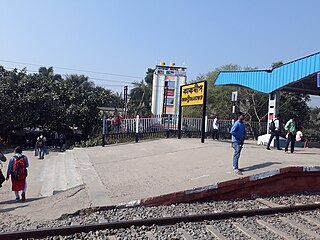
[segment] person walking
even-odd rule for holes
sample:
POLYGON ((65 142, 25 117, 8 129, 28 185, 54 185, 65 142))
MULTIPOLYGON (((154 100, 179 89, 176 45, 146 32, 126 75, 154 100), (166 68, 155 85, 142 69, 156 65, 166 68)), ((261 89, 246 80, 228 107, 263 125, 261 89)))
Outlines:
POLYGON ((64 133, 61 133, 59 136, 59 140, 60 152, 65 151, 66 149, 66 137, 64 133))
POLYGON ((240 112, 238 114, 238 119, 233 125, 230 131, 230 133, 232 136, 232 146, 234 150, 233 161, 233 169, 234 173, 239 174, 237 175, 242 175, 242 171, 239 169, 238 164, 240 156, 241 150, 242 150, 246 135, 245 125, 243 121, 244 121, 244 114, 240 112))
POLYGON ((219 138, 219 124, 218 115, 216 115, 213 121, 213 128, 212 139, 214 140, 218 140, 219 138))
POLYGON ((288 148, 290 143, 291 143, 291 147, 290 149, 292 154, 294 152, 294 148, 296 137, 296 117, 294 114, 291 119, 286 122, 285 127, 284 127, 287 132, 286 138, 287 140, 285 150, 286 153, 288 153, 288 148))
POLYGON ((11 158, 8 165, 7 174, 6 180, 8 181, 10 176, 11 176, 12 185, 12 189, 15 193, 16 199, 16 201, 20 201, 19 191, 22 191, 21 198, 22 202, 26 200, 26 193, 27 185, 26 178, 28 174, 27 169, 29 166, 29 164, 27 156, 23 155, 22 154, 22 149, 19 145, 18 147, 16 147, 14 151, 15 155, 11 158))
POLYGON ((55 131, 54 130, 51 134, 52 143, 52 147, 57 148, 58 146, 59 136, 57 132, 55 131))
POLYGON ((269 129, 270 134, 271 134, 266 148, 267 150, 271 150, 270 148, 270 144, 275 136, 276 146, 278 150, 283 150, 280 147, 280 143, 279 138, 281 131, 280 116, 281 118, 280 114, 276 114, 275 117, 270 124, 269 129))
POLYGON ((42 134, 37 138, 36 142, 36 146, 35 146, 37 150, 38 154, 38 159, 44 159, 45 152, 46 148, 47 139, 42 134))
POLYGON ((3 167, 2 162, 6 162, 7 160, 7 159, 4 154, 0 151, 0 189, 2 186, 2 184, 5 180, 6 179, 2 172, 3 167))

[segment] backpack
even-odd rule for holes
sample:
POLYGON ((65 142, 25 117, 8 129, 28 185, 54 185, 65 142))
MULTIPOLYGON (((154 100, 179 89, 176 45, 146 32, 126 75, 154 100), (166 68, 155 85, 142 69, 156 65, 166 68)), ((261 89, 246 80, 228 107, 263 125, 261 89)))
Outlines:
POLYGON ((45 145, 44 144, 43 138, 39 138, 37 141, 36 146, 37 148, 41 148, 45 145))
POLYGON ((275 132, 276 129, 274 121, 272 120, 269 125, 269 132, 275 132))
POLYGON ((28 174, 27 172, 26 163, 23 155, 18 158, 19 157, 15 157, 15 160, 13 164, 12 172, 11 174, 13 179, 17 181, 21 181, 25 180, 28 174))

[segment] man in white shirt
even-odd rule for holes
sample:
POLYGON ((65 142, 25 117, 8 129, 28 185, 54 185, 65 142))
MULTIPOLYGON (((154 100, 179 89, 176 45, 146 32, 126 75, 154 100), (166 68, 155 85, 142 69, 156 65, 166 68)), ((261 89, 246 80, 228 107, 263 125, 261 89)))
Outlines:
POLYGON ((218 140, 219 138, 219 123, 218 116, 216 115, 213 121, 213 126, 212 139, 214 140, 218 140))
POLYGON ((296 136, 296 141, 299 141, 304 142, 304 148, 306 148, 308 144, 309 141, 305 138, 302 132, 302 127, 298 127, 297 129, 296 136))
POLYGON ((273 120, 274 124, 274 129, 269 129, 271 135, 268 142, 266 150, 271 150, 270 147, 270 145, 274 137, 276 138, 276 146, 278 150, 283 150, 280 147, 279 137, 280 135, 281 130, 280 119, 280 114, 277 114, 273 120))

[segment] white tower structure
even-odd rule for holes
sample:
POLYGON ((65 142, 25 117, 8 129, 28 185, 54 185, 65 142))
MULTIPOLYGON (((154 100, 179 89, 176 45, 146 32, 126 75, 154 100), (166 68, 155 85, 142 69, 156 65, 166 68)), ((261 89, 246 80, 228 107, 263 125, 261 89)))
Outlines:
POLYGON ((187 80, 186 71, 187 67, 181 67, 175 66, 175 63, 171 63, 167 66, 164 61, 159 63, 161 64, 156 66, 153 76, 152 95, 152 101, 151 110, 154 115, 164 115, 162 114, 178 115, 179 111, 180 90, 180 86, 185 85, 187 80))

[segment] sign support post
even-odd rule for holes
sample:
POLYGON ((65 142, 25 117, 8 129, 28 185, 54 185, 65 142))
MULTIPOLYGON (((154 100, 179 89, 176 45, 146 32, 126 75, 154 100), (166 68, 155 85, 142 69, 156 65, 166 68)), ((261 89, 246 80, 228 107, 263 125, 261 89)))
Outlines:
POLYGON ((103 123, 102 126, 103 124, 102 131, 102 147, 106 146, 105 145, 106 130, 108 126, 107 127, 106 121, 106 117, 104 113, 103 114, 103 120, 102 118, 103 123))
POLYGON ((182 94, 182 86, 180 86, 180 100, 179 107, 178 122, 178 139, 181 139, 181 121, 182 109, 182 105, 181 101, 182 97, 181 98, 182 94))
POLYGON ((206 117, 206 109, 207 87, 207 81, 200 81, 202 82, 198 82, 181 86, 180 89, 180 102, 179 107, 178 128, 178 139, 181 139, 181 124, 182 122, 181 117, 182 111, 182 107, 187 106, 198 105, 202 105, 202 114, 201 135, 201 143, 204 143, 205 135, 206 135, 205 131, 206 117))
POLYGON ((205 123, 206 117, 206 105, 207 89, 207 81, 204 81, 204 90, 203 99, 202 114, 202 118, 201 135, 201 143, 205 143, 204 142, 206 136, 205 135, 205 125, 206 121, 205 123))

